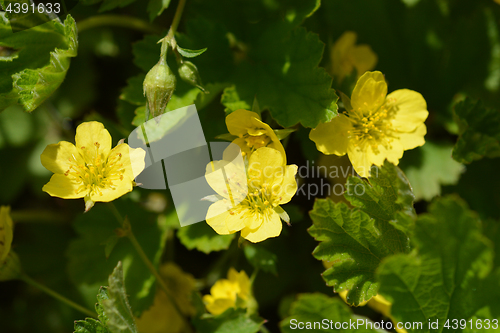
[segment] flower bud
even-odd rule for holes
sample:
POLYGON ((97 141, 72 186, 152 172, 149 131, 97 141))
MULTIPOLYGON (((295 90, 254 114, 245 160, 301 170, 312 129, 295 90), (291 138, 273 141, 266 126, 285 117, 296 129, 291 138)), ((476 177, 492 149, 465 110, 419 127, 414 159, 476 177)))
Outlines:
POLYGON ((202 87, 201 78, 197 68, 192 62, 188 61, 182 61, 182 62, 179 67, 178 71, 180 76, 182 80, 198 88, 203 91, 205 91, 206 90, 202 87))
POLYGON ((160 60, 147 74, 143 84, 143 91, 145 96, 147 97, 149 112, 146 116, 146 120, 156 117, 164 113, 166 107, 176 87, 176 77, 167 64, 163 56, 160 60))

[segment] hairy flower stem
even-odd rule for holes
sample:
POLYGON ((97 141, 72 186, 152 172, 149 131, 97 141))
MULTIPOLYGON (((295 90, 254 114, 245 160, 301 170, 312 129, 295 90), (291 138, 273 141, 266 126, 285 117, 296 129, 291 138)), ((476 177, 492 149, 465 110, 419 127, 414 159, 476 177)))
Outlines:
MULTIPOLYGON (((147 256, 142 248, 140 244, 137 240, 130 226, 123 228, 126 230, 126 236, 130 241, 143 262, 156 279, 160 287, 164 292, 167 296, 169 300, 182 319, 185 323, 185 327, 191 332, 190 326, 168 288, 163 279, 158 272, 153 264, 147 256)), ((120 225, 124 227, 125 219, 121 215, 115 205, 111 202, 109 202, 109 206, 116 218, 120 225)))
POLYGON ((169 30, 167 34, 164 38, 160 40, 162 43, 161 53, 161 57, 166 58, 166 53, 168 49, 168 45, 170 45, 178 57, 176 50, 176 46, 175 33, 177 29, 180 22, 185 4, 187 0, 179 0, 173 20, 169 30))
POLYGON ((92 318, 96 318, 96 313, 74 302, 63 296, 51 289, 37 282, 25 274, 23 273, 20 277, 21 280, 33 286, 51 296, 60 301, 92 318))

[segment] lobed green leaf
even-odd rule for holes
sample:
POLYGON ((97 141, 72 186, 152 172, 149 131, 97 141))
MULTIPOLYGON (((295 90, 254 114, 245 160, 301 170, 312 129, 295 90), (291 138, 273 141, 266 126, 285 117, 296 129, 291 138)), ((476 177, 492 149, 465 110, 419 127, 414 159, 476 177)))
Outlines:
POLYGON ((121 262, 118 262, 118 264, 111 275, 109 276, 108 299, 103 299, 100 303, 108 320, 106 324, 112 333, 136 333, 138 332, 133 314, 129 304, 124 282, 123 270, 121 262))
POLYGON ((359 319, 368 320, 354 315, 347 305, 338 297, 329 297, 320 293, 313 293, 311 294, 302 294, 298 295, 297 299, 292 305, 290 311, 290 316, 281 321, 280 326, 281 332, 285 333, 289 333, 298 331, 299 326, 298 322, 302 323, 303 331, 318 332, 376 332, 380 330, 371 329, 365 325, 353 328, 351 327, 338 329, 334 328, 336 323, 350 323, 355 322, 359 319))
POLYGON ((500 112, 497 110, 486 108, 481 101, 475 101, 468 98, 455 106, 455 113, 459 126, 459 137, 453 151, 453 158, 459 162, 464 163, 468 163, 486 157, 492 158, 500 156, 500 112))
POLYGON ((0 13, 0 46, 13 49, 16 53, 15 59, 7 61, 0 56, 0 111, 13 104, 20 104, 24 110, 30 112, 34 110, 54 92, 63 81, 70 64, 70 58, 77 55, 78 40, 75 20, 69 14, 63 24, 57 20, 53 20, 26 30, 19 31, 15 33, 12 31, 7 19, 4 14, 0 13))
POLYGON ((371 298, 377 294, 380 285, 375 276, 375 271, 385 257, 398 253, 404 253, 409 251, 410 247, 408 235, 413 226, 415 215, 413 207, 413 196, 410 185, 401 170, 387 161, 382 168, 373 167, 370 178, 366 181, 353 176, 348 179, 345 196, 355 208, 350 208, 344 203, 334 203, 329 199, 322 199, 316 200, 314 207, 310 214, 314 224, 309 228, 309 233, 320 243, 313 252, 315 258, 329 262, 333 265, 322 274, 328 286, 333 286, 336 292, 348 290, 347 301, 356 305, 371 298))
POLYGON ((469 319, 481 309, 492 306, 496 313, 492 313, 492 318, 498 318, 500 314, 496 305, 500 296, 500 270, 491 272, 493 261, 493 252, 491 242, 481 233, 481 222, 475 213, 469 210, 463 201, 452 195, 433 202, 429 209, 429 213, 420 215, 415 226, 414 242, 416 249, 408 254, 399 254, 386 259, 381 265, 377 273, 378 278, 381 282, 380 293, 392 303, 391 315, 398 321, 407 322, 423 322, 423 329, 418 332, 442 332, 447 319, 469 319), (427 324, 430 319, 431 322, 440 321, 437 329, 429 328, 427 324))

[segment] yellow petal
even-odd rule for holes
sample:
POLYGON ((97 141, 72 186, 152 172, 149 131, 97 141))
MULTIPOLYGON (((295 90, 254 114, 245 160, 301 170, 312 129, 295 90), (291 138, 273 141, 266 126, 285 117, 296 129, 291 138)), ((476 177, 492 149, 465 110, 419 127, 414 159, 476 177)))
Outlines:
POLYGON ((248 157, 251 152, 251 151, 250 147, 246 144, 246 140, 243 138, 238 138, 234 140, 233 139, 232 143, 237 145, 241 148, 240 149, 243 156, 247 155, 248 157))
POLYGON ((103 124, 95 121, 85 122, 77 127, 75 139, 77 148, 82 152, 82 156, 89 158, 90 157, 92 164, 98 150, 102 158, 106 158, 110 152, 112 143, 110 134, 105 128, 103 124))
POLYGON ((367 115, 377 110, 385 101, 387 93, 387 85, 384 77, 382 73, 378 71, 367 72, 360 77, 352 93, 351 100, 351 104, 354 110, 359 110, 363 112, 363 114, 367 115))
POLYGON ((264 129, 265 133, 261 133, 266 135, 271 139, 271 143, 267 146, 269 147, 277 150, 282 154, 283 160, 283 164, 286 164, 286 154, 284 149, 281 143, 273 129, 267 124, 258 119, 255 118, 252 120, 254 125, 259 127, 260 128, 264 129))
POLYGON ((1 206, 0 209, 0 266, 3 264, 10 251, 13 238, 13 222, 10 215, 10 206, 1 206))
POLYGON ((272 237, 276 237, 280 235, 282 228, 282 223, 280 218, 278 214, 272 210, 266 210, 266 218, 262 224, 259 228, 253 230, 249 228, 243 228, 241 232, 241 236, 250 241, 254 243, 260 242, 268 238, 272 237))
POLYGON ((130 179, 134 179, 144 170, 145 166, 145 160, 146 152, 141 148, 130 148, 128 144, 122 143, 113 148, 110 152, 109 156, 108 161, 112 159, 114 154, 121 154, 120 163, 116 166, 120 169, 124 169, 126 174, 130 179))
POLYGON ((248 129, 254 127, 252 119, 255 118, 260 120, 260 116, 257 113, 241 109, 239 109, 229 114, 226 118, 226 125, 230 134, 238 136, 243 135, 248 133, 248 129))
POLYGON ((295 179, 295 176, 297 172, 298 168, 296 165, 289 165, 285 167, 285 172, 281 186, 279 191, 277 195, 279 196, 279 204, 284 204, 290 201, 297 191, 297 183, 295 179))
POLYGON ((226 224, 226 218, 230 215, 228 211, 231 207, 226 204, 223 200, 221 200, 211 204, 207 212, 206 222, 213 228, 216 233, 223 235, 229 234, 231 233, 228 228, 226 224))
POLYGON ((221 160, 208 163, 206 169, 205 179, 212 189, 225 198, 230 199, 231 204, 236 205, 242 201, 246 196, 248 192, 247 183, 247 178, 246 173, 243 167, 236 164, 221 160))
POLYGON ((368 154, 366 149, 361 149, 365 147, 358 146, 354 147, 353 145, 349 145, 348 150, 348 156, 354 169, 360 176, 365 178, 369 177, 369 174, 372 163, 370 160, 370 155, 368 154))
POLYGON ((399 163, 399 159, 403 156, 404 148, 399 140, 393 140, 389 143, 383 142, 385 143, 380 142, 377 146, 375 150, 370 146, 367 147, 367 156, 370 163, 381 167, 386 159, 390 162, 396 165, 399 163))
POLYGON ((44 150, 41 155, 41 162, 44 167, 53 173, 57 173, 61 174, 65 173, 69 169, 71 165, 83 165, 84 162, 79 152, 73 144, 65 141, 62 141, 56 144, 51 144, 47 146, 44 150))
POLYGON ((263 215, 252 211, 248 209, 245 214, 244 221, 244 226, 242 227, 246 227, 251 229, 255 229, 261 226, 261 225, 264 221, 264 219, 263 215))
POLYGON ((281 185, 284 173, 283 155, 277 150, 267 147, 263 147, 256 150, 250 157, 249 161, 248 174, 251 183, 250 186, 256 187, 260 187, 266 184, 270 186, 281 185))
POLYGON ((100 193, 97 191, 93 191, 90 196, 90 199, 95 202, 109 202, 114 200, 122 196, 127 193, 132 191, 133 187, 133 180, 127 175, 123 175, 123 179, 113 180, 113 186, 108 186, 104 188, 100 188, 100 193))
POLYGON ((246 226, 248 215, 251 215, 248 213, 248 209, 244 208, 241 208, 241 206, 238 206, 234 209, 229 211, 229 216, 228 214, 225 220, 225 222, 229 233, 234 233, 238 231, 239 231, 246 226))
POLYGON ((66 176, 62 174, 54 174, 46 185, 43 186, 42 191, 43 191, 54 197, 59 197, 65 199, 83 198, 87 193, 87 191, 81 191, 80 193, 76 193, 76 192, 80 185, 80 183, 78 183, 70 176, 66 176))
POLYGON ((246 301, 251 294, 251 283, 249 278, 245 271, 242 270, 242 271, 238 273, 237 277, 237 281, 240 290, 238 294, 238 297, 246 301))
POLYGON ((346 155, 349 142, 348 131, 352 129, 349 119, 344 114, 340 114, 329 122, 320 124, 310 132, 309 137, 315 143, 318 150, 323 153, 328 155, 333 154, 340 156, 346 155))
POLYGON ((391 121, 393 128, 401 132, 408 132, 412 131, 423 123, 427 119, 428 115, 426 101, 420 93, 406 89, 401 89, 390 93, 387 97, 387 102, 389 105, 393 104, 397 109, 394 119, 391 121))
POLYGON ((356 68, 358 76, 359 77, 367 71, 372 70, 375 66, 378 60, 377 56, 372 50, 370 46, 366 45, 359 45, 354 47, 351 54, 352 62, 356 68))
POLYGON ((239 290, 239 288, 236 282, 225 279, 220 279, 222 280, 219 280, 211 287, 210 292, 212 296, 216 299, 220 298, 223 299, 225 298, 234 299, 236 298, 236 295, 239 290))
POLYGON ((404 150, 407 150, 412 149, 425 144, 425 140, 424 137, 426 134, 426 128, 425 124, 422 123, 421 125, 417 127, 414 131, 411 132, 399 133, 398 138, 402 145, 404 150))
POLYGON ((333 45, 330 52, 330 56, 332 67, 332 75, 338 82, 342 81, 344 77, 352 72, 353 65, 348 56, 351 51, 356 43, 357 35, 355 32, 350 31, 346 31, 341 35, 333 45))
MULTIPOLYGON (((229 308, 234 307, 236 306, 235 301, 236 300, 218 298, 213 301, 213 302, 206 304, 206 307, 209 312, 214 315, 218 315, 223 313, 224 312, 229 308)), ((203 300, 206 301, 208 300, 207 295, 205 295, 203 300)))

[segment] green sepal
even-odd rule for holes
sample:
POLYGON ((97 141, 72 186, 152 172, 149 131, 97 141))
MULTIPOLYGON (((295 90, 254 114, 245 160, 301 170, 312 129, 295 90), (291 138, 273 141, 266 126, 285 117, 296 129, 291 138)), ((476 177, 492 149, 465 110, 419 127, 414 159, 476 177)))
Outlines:
POLYGON ((178 45, 177 45, 176 49, 183 57, 188 58, 193 58, 198 56, 204 53, 207 49, 208 48, 205 48, 197 50, 193 50, 185 48, 183 48, 178 45))

